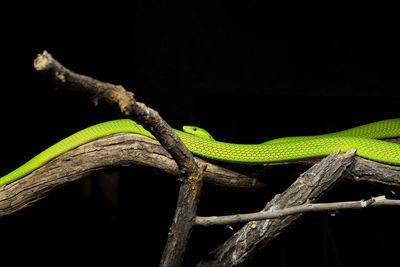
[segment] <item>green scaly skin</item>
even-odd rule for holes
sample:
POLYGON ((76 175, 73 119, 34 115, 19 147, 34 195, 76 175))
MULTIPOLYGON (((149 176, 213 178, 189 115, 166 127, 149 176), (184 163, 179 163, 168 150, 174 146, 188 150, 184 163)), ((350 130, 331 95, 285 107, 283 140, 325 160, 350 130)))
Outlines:
POLYGON ((209 132, 202 128, 195 126, 183 126, 183 131, 187 133, 188 133, 204 138, 212 140, 215 140, 211 135, 209 132))
MULTIPOLYGON (((400 136, 400 119, 392 119, 377 122, 339 132, 323 135, 307 137, 291 137, 275 139, 261 144, 238 144, 215 141, 208 132, 202 129, 206 134, 205 136, 194 132, 188 133, 177 130, 175 131, 190 151, 197 155, 216 160, 240 163, 260 164, 274 162, 294 161, 326 156, 331 153, 340 151, 344 152, 354 148, 357 148, 356 154, 362 157, 387 164, 400 165, 400 145, 376 139, 395 137, 400 136)), ((155 139, 152 135, 141 126, 133 121, 126 119, 121 119, 98 124, 80 131, 64 139, 42 152, 20 167, 6 175, 0 178, 0 186, 10 183, 32 172, 54 158, 81 145, 102 137, 118 133, 133 133, 142 135, 155 139)))

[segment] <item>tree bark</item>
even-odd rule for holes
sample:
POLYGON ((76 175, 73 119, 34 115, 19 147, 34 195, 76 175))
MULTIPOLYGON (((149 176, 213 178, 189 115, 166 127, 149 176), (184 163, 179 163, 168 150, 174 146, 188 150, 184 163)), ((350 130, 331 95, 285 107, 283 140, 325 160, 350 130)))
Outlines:
POLYGON ((153 135, 160 143, 171 155, 176 162, 182 174, 183 180, 179 194, 180 201, 176 210, 175 219, 172 224, 171 229, 165 250, 166 252, 173 253, 175 257, 166 257, 165 252, 161 262, 161 266, 178 266, 182 262, 187 241, 189 238, 193 224, 193 220, 186 218, 194 218, 196 212, 201 190, 203 169, 198 166, 192 154, 183 143, 166 121, 162 119, 158 112, 142 103, 137 102, 134 98, 134 94, 125 90, 122 86, 103 82, 90 77, 72 72, 56 60, 48 53, 45 51, 34 60, 34 67, 40 72, 53 79, 53 81, 69 90, 75 90, 86 93, 91 94, 96 105, 99 100, 103 99, 110 103, 114 103, 118 104, 123 115, 127 116, 143 126, 146 130, 150 131, 153 135), (178 236, 180 240, 173 240, 178 236), (174 233, 179 230, 179 235, 174 233))
MULTIPOLYGON (((105 137, 83 145, 64 154, 52 160, 45 165, 28 175, 8 185, 0 187, 0 217, 9 215, 33 204, 44 197, 51 191, 59 187, 83 178, 90 173, 104 169, 117 166, 133 165, 143 165, 151 168, 155 168, 172 175, 180 177, 181 173, 176 163, 171 156, 157 141, 141 135, 125 133, 121 133, 105 137)), ((195 160, 208 167, 204 172, 204 181, 221 186, 245 189, 258 189, 266 186, 257 179, 241 173, 204 161, 199 158, 195 160)))
MULTIPOLYGON (((318 200, 337 184, 341 179, 346 171, 352 163, 354 158, 354 150, 344 154, 338 154, 334 153, 325 158, 298 177, 298 179, 282 193, 275 196, 265 207, 262 211, 272 211, 303 204, 307 202, 314 202, 318 200)), ((213 251, 202 261, 197 266, 240 266, 250 259, 253 255, 300 218, 303 214, 296 214, 280 218, 249 222, 218 248, 213 251)))
MULTIPOLYGON (((304 164, 313 166, 305 172, 288 188, 281 194, 276 195, 262 211, 273 211, 317 201, 336 185, 343 177, 355 181, 364 181, 399 187, 400 183, 400 166, 390 166, 354 156, 354 150, 344 154, 334 153, 320 161, 314 160, 300 163, 266 164, 260 167, 230 165, 194 158, 169 126, 156 111, 135 100, 133 93, 128 92, 121 86, 103 82, 70 71, 44 51, 35 61, 35 68, 42 73, 66 88, 92 94, 95 105, 101 99, 118 104, 122 113, 140 123, 154 135, 158 141, 134 134, 118 134, 99 139, 79 147, 60 156, 23 178, 0 188, 0 217, 11 214, 38 201, 55 188, 74 181, 91 172, 115 165, 138 164, 157 168, 180 177, 181 185, 175 214, 160 266, 180 266, 186 246, 196 218, 196 212, 203 181, 229 187, 252 189, 266 187, 263 178, 270 172, 276 172, 278 168, 285 169, 290 165, 304 164)), ((198 266, 237 266, 245 263, 269 242, 301 217, 301 214, 294 214, 285 217, 249 222, 222 245, 207 256, 198 266)), ((398 138, 389 141, 399 142, 398 138)))

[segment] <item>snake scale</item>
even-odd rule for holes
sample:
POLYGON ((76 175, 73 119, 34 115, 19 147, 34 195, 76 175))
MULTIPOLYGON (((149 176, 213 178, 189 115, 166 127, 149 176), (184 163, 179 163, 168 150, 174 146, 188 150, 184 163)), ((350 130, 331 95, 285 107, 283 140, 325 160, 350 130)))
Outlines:
MULTIPOLYGON (((325 156, 333 152, 344 151, 355 148, 357 155, 379 162, 396 165, 400 165, 400 144, 387 142, 378 139, 400 136, 400 119, 389 119, 368 124, 342 131, 323 135, 279 138, 259 144, 239 144, 216 141, 204 129, 193 127, 185 127, 184 131, 174 130, 182 140, 188 149, 196 155, 216 160, 240 163, 261 164, 275 162, 293 161, 325 156)), ((153 135, 134 121, 127 119, 121 119, 101 123, 82 130, 64 139, 45 150, 20 167, 0 178, 0 186, 10 183, 32 172, 54 158, 81 145, 102 137, 118 133, 131 133, 143 135, 154 139, 153 135)))

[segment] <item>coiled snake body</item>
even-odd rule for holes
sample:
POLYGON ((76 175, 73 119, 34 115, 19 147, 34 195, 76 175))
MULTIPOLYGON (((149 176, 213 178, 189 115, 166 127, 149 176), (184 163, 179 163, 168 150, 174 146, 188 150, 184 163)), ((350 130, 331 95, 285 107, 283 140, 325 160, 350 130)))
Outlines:
MULTIPOLYGON (((191 131, 197 127, 187 127, 184 131, 174 130, 190 151, 197 155, 216 160, 241 163, 261 164, 265 163, 293 161, 325 156, 331 153, 340 151, 344 152, 353 148, 357 149, 356 154, 362 157, 387 164, 400 165, 400 144, 383 141, 378 139, 400 136, 400 119, 391 119, 372 123, 338 132, 322 135, 312 136, 279 138, 259 144, 239 144, 216 141, 205 131, 200 129, 199 134, 191 131)), ((118 133, 131 133, 143 135, 155 139, 152 135, 140 125, 130 119, 121 119, 102 123, 84 129, 64 139, 45 150, 17 169, 0 178, 0 186, 10 183, 28 174, 54 158, 76 147, 102 137, 118 133)))

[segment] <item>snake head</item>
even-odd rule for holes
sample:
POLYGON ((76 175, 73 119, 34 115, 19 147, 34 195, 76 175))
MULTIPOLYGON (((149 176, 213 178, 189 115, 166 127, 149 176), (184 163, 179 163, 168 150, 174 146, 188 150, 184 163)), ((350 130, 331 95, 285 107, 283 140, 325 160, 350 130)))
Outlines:
POLYGON ((190 134, 203 138, 211 140, 215 140, 214 139, 209 132, 202 128, 195 126, 183 126, 183 131, 190 134))

